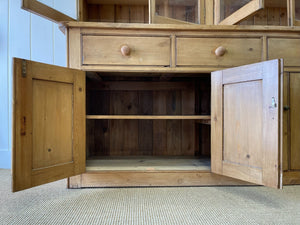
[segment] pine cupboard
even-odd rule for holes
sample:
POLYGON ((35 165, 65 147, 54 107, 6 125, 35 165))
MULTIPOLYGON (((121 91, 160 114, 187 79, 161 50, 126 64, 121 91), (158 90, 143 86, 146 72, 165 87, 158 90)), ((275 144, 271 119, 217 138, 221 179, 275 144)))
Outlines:
MULTIPOLYGON (((257 184, 280 188, 285 184, 296 184, 300 182, 300 153, 298 137, 300 126, 297 114, 299 110, 300 54, 297 47, 300 43, 300 29, 296 27, 272 26, 228 26, 172 24, 140 24, 116 23, 82 22, 64 22, 62 27, 68 38, 68 69, 21 59, 14 59, 13 192, 68 177, 68 188, 127 186, 195 186, 218 185, 246 185, 257 184)), ((37 1, 23 1, 27 4, 32 2, 34 7, 37 1)))

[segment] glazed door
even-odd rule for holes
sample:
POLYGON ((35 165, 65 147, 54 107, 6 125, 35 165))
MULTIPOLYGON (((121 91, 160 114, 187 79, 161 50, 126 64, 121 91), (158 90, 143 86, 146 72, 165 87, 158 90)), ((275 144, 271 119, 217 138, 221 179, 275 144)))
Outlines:
POLYGON ((212 73, 212 109, 211 113, 212 119, 211 124, 212 128, 211 135, 211 156, 212 172, 261 185, 278 188, 282 187, 282 124, 282 89, 283 65, 282 60, 273 60, 269 61, 218 71, 212 73))
POLYGON ((292 24, 289 25, 296 26, 300 26, 300 0, 289 0, 288 3, 289 1, 289 6, 291 21, 292 24))
POLYGON ((76 21, 73 18, 60 12, 61 11, 56 10, 51 7, 50 7, 43 3, 42 2, 41 0, 23 0, 22 3, 22 9, 24 9, 30 12, 38 15, 57 23, 63 21, 76 21))
POLYGON ((21 59, 14 58, 13 128, 13 164, 12 168, 13 180, 13 192, 18 191, 86 172, 85 171, 85 73, 81 71, 72 69, 49 65, 21 59))
POLYGON ((215 0, 215 14, 214 12, 215 18, 215 25, 233 25, 238 23, 259 11, 260 10, 264 8, 264 0, 215 0))
POLYGON ((149 0, 150 18, 150 23, 163 24, 203 24, 205 16, 204 15, 204 0, 149 0))

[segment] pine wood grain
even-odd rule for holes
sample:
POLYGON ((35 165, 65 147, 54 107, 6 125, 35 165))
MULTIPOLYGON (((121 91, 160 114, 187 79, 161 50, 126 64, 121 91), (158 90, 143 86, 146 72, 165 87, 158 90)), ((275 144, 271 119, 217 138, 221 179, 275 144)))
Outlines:
MULTIPOLYGON (((230 15, 226 17, 221 21, 219 21, 216 19, 217 24, 222 25, 233 25, 241 21, 255 13, 264 7, 263 2, 262 0, 253 0, 248 3, 244 5, 239 9, 230 15)), ((217 15, 219 12, 220 11, 216 11, 217 15)), ((218 8, 216 8, 221 10, 221 7, 218 8)), ((221 18, 220 15, 218 18, 222 19, 221 18)), ((217 2, 219 2, 218 0, 217 2)))
POLYGON ((30 12, 38 15, 45 18, 57 23, 61 22, 62 21, 74 21, 76 20, 72 18, 50 7, 42 3, 37 0, 23 0, 22 3, 22 9, 24 9, 30 12))
POLYGON ((244 64, 258 62, 262 60, 262 39, 254 39, 246 38, 248 39, 230 38, 177 38, 177 66, 205 66, 212 65, 212 61, 219 66, 231 66, 242 65, 244 64), (226 50, 225 55, 218 57, 215 54, 215 50, 222 45, 226 50), (247 57, 243 57, 246 53, 247 57))
POLYGON ((300 119, 299 115, 300 105, 300 73, 291 73, 290 76, 290 118, 291 124, 290 122, 291 136, 291 170, 300 170, 300 140, 299 136, 300 130, 300 119))
POLYGON ((218 107, 212 105, 212 172, 272 187, 278 188, 282 187, 282 182, 281 178, 282 172, 281 167, 282 163, 281 159, 282 149, 282 110, 281 103, 283 98, 281 85, 282 79, 283 67, 280 60, 269 61, 225 70, 213 73, 212 86, 212 104, 218 103, 218 107), (213 95, 216 91, 217 95, 213 95))
POLYGON ((285 66, 299 66, 300 49, 298 48, 293 47, 295 46, 299 46, 300 44, 300 39, 293 39, 273 38, 269 38, 268 41, 269 50, 268 55, 268 59, 283 58, 285 66), (290 50, 293 49, 293 51, 290 50))
POLYGON ((149 187, 154 186, 203 186, 228 185, 251 185, 251 184, 224 176, 220 176, 209 172, 181 171, 177 171, 149 172, 133 172, 129 171, 119 172, 121 171, 116 172, 112 171, 113 172, 92 172, 86 173, 81 176, 81 180, 79 186, 77 183, 73 185, 69 183, 69 186, 92 187, 128 187, 145 186, 149 187))
POLYGON ((35 120, 33 120, 33 160, 32 165, 33 169, 37 169, 67 162, 72 162, 72 123, 73 119, 72 115, 73 93, 73 88, 72 84, 58 83, 46 81, 33 80, 32 87, 34 105, 33 103, 32 115, 35 120))
POLYGON ((170 37, 138 37, 104 36, 82 36, 82 44, 83 64, 90 65, 108 65, 106 64, 125 65, 170 65, 170 37), (122 45, 126 44, 131 50, 129 56, 123 56, 120 50, 122 45))
POLYGON ((85 172, 85 72, 55 66, 14 58, 14 102, 13 167, 13 191, 18 191, 85 172), (22 72, 25 68, 26 72, 22 72))

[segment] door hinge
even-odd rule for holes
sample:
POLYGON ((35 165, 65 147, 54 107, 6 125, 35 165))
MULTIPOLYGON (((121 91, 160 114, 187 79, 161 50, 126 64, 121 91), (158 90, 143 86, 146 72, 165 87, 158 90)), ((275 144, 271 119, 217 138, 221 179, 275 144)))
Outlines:
POLYGON ((26 60, 22 60, 22 77, 26 77, 27 73, 26 60))
POLYGON ((272 102, 271 106, 272 108, 276 108, 277 107, 277 103, 276 102, 275 97, 272 97, 272 102))

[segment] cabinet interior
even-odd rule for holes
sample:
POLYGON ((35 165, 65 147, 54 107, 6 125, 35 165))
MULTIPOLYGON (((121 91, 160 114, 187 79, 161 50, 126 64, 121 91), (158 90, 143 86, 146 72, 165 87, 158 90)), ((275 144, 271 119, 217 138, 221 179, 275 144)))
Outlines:
POLYGON ((85 0, 83 2, 84 6, 83 17, 85 21, 92 22, 102 22, 123 23, 149 23, 149 13, 148 0, 129 0, 125 1, 117 0, 85 0))
POLYGON ((150 169, 159 170, 210 170, 210 97, 211 87, 210 74, 179 74, 109 73, 90 73, 87 78, 86 87, 86 112, 87 116, 86 127, 87 170, 146 170, 150 169))
MULTIPOLYGON (((85 8, 84 17, 86 21, 95 22, 106 22, 129 23, 149 23, 149 0, 132 0, 126 1, 114 0, 110 1, 106 0, 84 0, 85 8)), ((153 7, 155 11, 155 15, 171 18, 176 20, 189 22, 194 23, 200 23, 200 6, 198 0, 180 1, 157 0, 150 3, 152 4, 156 3, 153 7)))
POLYGON ((155 0, 155 15, 157 15, 174 19, 187 22, 199 24, 200 22, 200 11, 201 1, 195 0, 176 1, 172 0, 155 0))
POLYGON ((300 1, 299 0, 295 0, 295 18, 296 20, 300 20, 300 1))
MULTIPOLYGON (((95 22, 131 23, 149 23, 149 4, 148 0, 130 0, 125 2, 118 0, 109 1, 107 0, 83 0, 84 7, 83 16, 84 21, 95 22)), ((205 3, 200 6, 200 1, 191 0, 187 1, 176 1, 156 0, 154 8, 155 12, 155 15, 166 17, 182 21, 194 23, 200 23, 200 7, 205 7, 205 3)), ((287 0, 264 0, 264 8, 260 10, 255 14, 245 18, 246 19, 237 24, 241 25, 267 25, 288 26, 288 13, 287 0)), ((251 2, 251 0, 236 1, 234 0, 220 0, 220 20, 223 20, 247 4, 251 2)), ((295 15, 296 19, 299 19, 299 1, 295 1, 295 15)))

